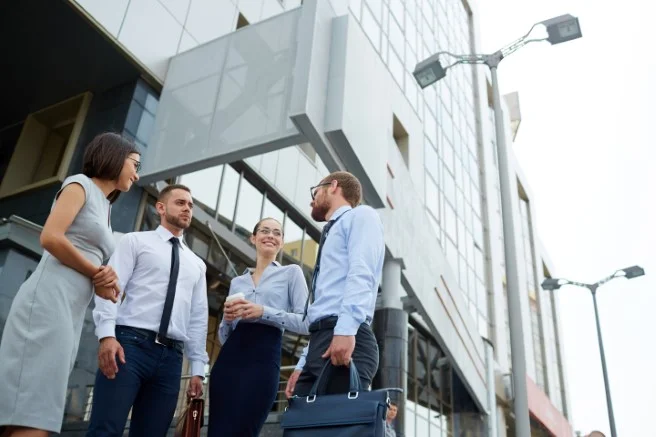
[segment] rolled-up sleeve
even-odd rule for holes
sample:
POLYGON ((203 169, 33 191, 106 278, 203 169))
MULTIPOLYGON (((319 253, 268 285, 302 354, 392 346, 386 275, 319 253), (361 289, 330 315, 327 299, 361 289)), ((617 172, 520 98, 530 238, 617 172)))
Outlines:
POLYGON ((191 376, 205 376, 205 365, 210 361, 206 349, 206 344, 208 324, 208 308, 206 278, 205 275, 206 267, 203 263, 202 268, 202 273, 194 288, 192 296, 191 315, 188 332, 188 339, 185 343, 185 352, 190 363, 191 376))
POLYGON ((117 303, 94 296, 95 307, 93 311, 93 317, 96 328, 96 334, 99 340, 106 337, 114 337, 118 307, 126 290, 127 285, 132 275, 135 265, 136 255, 134 238, 134 234, 125 234, 119 241, 115 250, 108 263, 115 271, 117 275, 119 287, 121 291, 117 303))
POLYGON ((264 305, 262 319, 264 322, 295 333, 305 335, 309 335, 309 321, 303 319, 305 304, 308 294, 307 284, 304 277, 302 269, 299 266, 295 265, 288 269, 287 285, 288 293, 285 297, 286 305, 280 305, 280 309, 264 305))
POLYGON ((369 207, 356 208, 347 242, 348 256, 348 270, 342 303, 339 314, 337 323, 334 329, 334 335, 340 335, 351 336, 356 334, 360 325, 366 320, 368 308, 377 291, 378 278, 376 272, 377 263, 384 254, 385 247, 382 223, 378 214, 375 210, 369 207))

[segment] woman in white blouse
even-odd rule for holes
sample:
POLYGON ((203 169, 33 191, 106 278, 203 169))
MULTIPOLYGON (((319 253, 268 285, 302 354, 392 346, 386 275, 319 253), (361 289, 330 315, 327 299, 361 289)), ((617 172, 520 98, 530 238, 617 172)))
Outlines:
POLYGON ((271 218, 265 218, 256 224, 250 240, 256 247, 257 260, 255 269, 249 269, 242 275, 232 280, 228 299, 224 307, 224 316, 219 328, 219 336, 223 347, 211 372, 209 425, 208 436, 258 436, 275 399, 279 384, 282 332, 286 330, 305 335, 309 334, 307 320, 302 319, 308 292, 302 269, 297 265, 282 266, 274 260, 283 246, 283 232, 280 222, 271 218), (229 298, 242 293, 243 297, 229 298))

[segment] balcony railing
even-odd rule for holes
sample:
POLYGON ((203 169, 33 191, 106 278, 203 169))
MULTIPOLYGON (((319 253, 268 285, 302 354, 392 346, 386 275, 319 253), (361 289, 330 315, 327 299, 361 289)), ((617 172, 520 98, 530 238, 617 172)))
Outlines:
MULTIPOLYGON (((280 373, 280 380, 277 394, 270 413, 282 413, 286 405, 286 397, 284 393, 287 382, 295 366, 281 366, 280 373)), ((82 396, 86 397, 82 414, 73 414, 67 413, 65 422, 77 422, 81 421, 88 422, 90 418, 93 401, 94 389, 94 385, 89 385, 84 388, 82 396)), ((183 412, 187 402, 186 391, 191 375, 183 375, 181 379, 177 404, 174 416, 174 422, 183 412)), ((207 374, 203 384, 204 397, 205 401, 205 416, 209 415, 209 394, 210 375, 207 374)), ((80 391, 76 388, 69 388, 67 396, 69 406, 73 396, 81 396, 80 391)), ((130 417, 128 415, 128 427, 130 417)))

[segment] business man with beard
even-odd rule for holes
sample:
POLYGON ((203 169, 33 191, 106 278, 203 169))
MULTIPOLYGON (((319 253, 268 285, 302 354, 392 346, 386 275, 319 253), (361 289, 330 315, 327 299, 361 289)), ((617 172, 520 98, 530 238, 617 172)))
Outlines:
POLYGON ((129 233, 123 236, 109 262, 116 272, 126 300, 116 304, 98 299, 93 314, 99 341, 99 369, 96 378, 88 437, 122 436, 130 408, 132 412, 129 436, 134 437, 164 437, 169 429, 177 403, 184 352, 190 362, 192 376, 187 393, 190 398, 202 396, 202 382, 208 357, 206 350, 208 315, 205 263, 183 241, 183 232, 191 225, 193 200, 189 189, 182 185, 169 185, 160 192, 156 205, 162 224, 154 231, 129 233))
POLYGON ((288 382, 286 394, 289 398, 293 395, 304 396, 308 394, 327 360, 337 367, 326 389, 328 394, 349 392, 349 371, 347 366, 353 361, 358 369, 362 388, 368 389, 378 368, 378 347, 371 327, 378 287, 380 282, 385 252, 385 247, 382 222, 377 212, 369 206, 361 205, 362 189, 359 180, 349 172, 335 172, 326 177, 316 186, 311 188, 312 218, 319 222, 327 221, 322 233, 308 301, 314 296, 313 305, 306 305, 306 315, 309 321, 310 340, 288 382))

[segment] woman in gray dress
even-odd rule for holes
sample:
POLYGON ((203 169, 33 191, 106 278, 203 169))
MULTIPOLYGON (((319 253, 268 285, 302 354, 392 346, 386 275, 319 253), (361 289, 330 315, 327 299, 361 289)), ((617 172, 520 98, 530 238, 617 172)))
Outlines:
POLYGON ((140 168, 140 154, 132 143, 118 134, 104 133, 94 138, 85 151, 82 173, 68 177, 57 194, 39 239, 44 249, 42 258, 35 271, 20 288, 13 301, 0 344, 0 433, 2 437, 48 436, 50 432, 60 432, 64 413, 68 380, 75 361, 86 311, 94 294, 115 302, 118 295, 117 277, 112 268, 103 265, 103 261, 109 258, 114 248, 114 239, 110 223, 111 204, 139 178, 137 173, 140 168))

